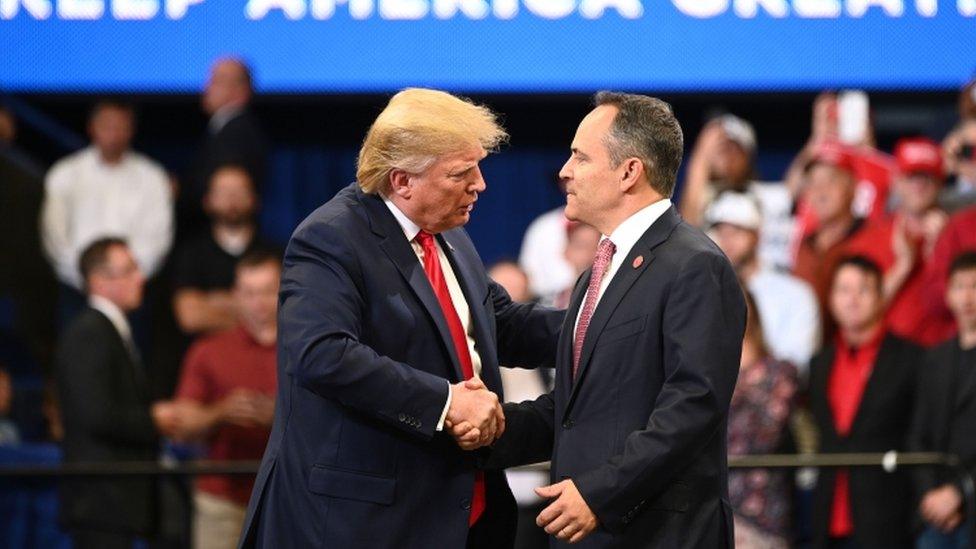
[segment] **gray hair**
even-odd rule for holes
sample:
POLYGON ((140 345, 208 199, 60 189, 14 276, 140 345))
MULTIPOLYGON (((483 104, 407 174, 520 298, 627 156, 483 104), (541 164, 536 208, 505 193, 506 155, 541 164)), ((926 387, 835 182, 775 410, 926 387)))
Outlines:
POLYGON ((600 91, 594 97, 595 106, 610 105, 616 107, 618 111, 605 140, 612 164, 615 168, 628 158, 637 158, 642 162, 652 188, 663 196, 671 197, 675 188, 677 172, 683 156, 683 133, 670 105, 662 100, 647 96, 606 91, 600 91))

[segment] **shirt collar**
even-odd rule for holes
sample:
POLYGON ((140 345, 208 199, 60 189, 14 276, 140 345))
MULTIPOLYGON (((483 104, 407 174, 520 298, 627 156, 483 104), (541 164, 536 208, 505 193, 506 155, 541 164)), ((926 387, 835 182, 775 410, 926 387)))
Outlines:
POLYGON ((633 214, 625 220, 607 237, 614 243, 617 254, 627 255, 633 247, 653 223, 657 221, 671 206, 671 201, 666 198, 649 205, 633 214))
POLYGON ((844 353, 848 355, 855 353, 859 354, 863 351, 868 350, 873 351, 879 349, 882 341, 886 334, 883 324, 879 324, 874 333, 867 342, 859 346, 855 347, 848 344, 840 330, 837 331, 837 344, 839 349, 844 353))
POLYGON ((239 106, 226 106, 217 110, 212 116, 208 125, 210 132, 214 134, 218 132, 231 120, 236 117, 244 111, 244 108, 239 106))
POLYGON ((408 241, 408 242, 412 242, 417 235, 422 229, 407 217, 388 197, 383 196, 384 203, 395 217, 408 241))
POLYGON ((89 298, 89 303, 91 307, 105 315, 125 341, 131 341, 131 331, 130 326, 126 317, 122 310, 114 303, 108 299, 97 295, 91 295, 89 298))

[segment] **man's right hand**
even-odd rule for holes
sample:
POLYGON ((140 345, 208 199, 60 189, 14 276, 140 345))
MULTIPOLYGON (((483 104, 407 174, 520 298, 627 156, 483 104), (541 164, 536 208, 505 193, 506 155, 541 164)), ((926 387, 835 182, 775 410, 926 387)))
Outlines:
POLYGON ((924 520, 943 532, 951 532, 959 525, 961 518, 962 497, 957 488, 949 483, 929 491, 925 494, 920 505, 920 511, 924 520))
POLYGON ((505 420, 501 405, 496 394, 488 390, 480 379, 474 378, 451 386, 451 402, 445 422, 445 426, 463 449, 472 450, 492 443, 504 432, 505 420))

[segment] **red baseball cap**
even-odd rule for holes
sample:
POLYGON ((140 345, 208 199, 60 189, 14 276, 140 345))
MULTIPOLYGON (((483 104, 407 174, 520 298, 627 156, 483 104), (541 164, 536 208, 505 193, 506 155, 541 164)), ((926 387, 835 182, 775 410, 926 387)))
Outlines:
POLYGON ((940 145, 928 138, 904 138, 897 142, 894 151, 897 167, 902 174, 923 173, 939 180, 943 178, 943 163, 940 145))
POLYGON ((815 149, 806 167, 807 171, 816 164, 821 163, 837 167, 853 174, 855 170, 855 161, 854 154, 850 147, 838 141, 825 141, 818 145, 815 149))

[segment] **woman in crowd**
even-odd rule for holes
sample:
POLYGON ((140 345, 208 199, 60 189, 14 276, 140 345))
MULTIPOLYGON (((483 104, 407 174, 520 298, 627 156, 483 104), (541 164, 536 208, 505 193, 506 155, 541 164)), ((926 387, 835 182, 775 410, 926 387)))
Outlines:
MULTIPOLYGON (((730 456, 773 453, 780 448, 788 432, 789 419, 792 413, 797 386, 796 368, 791 364, 775 360, 768 352, 763 337, 762 325, 752 297, 747 292, 748 316, 742 352, 738 382, 732 398, 728 423, 728 449, 730 456)), ((791 485, 787 471, 764 469, 746 469, 729 471, 730 497, 734 512, 736 548, 745 549, 772 549, 789 547, 791 505, 790 501, 791 485)))

